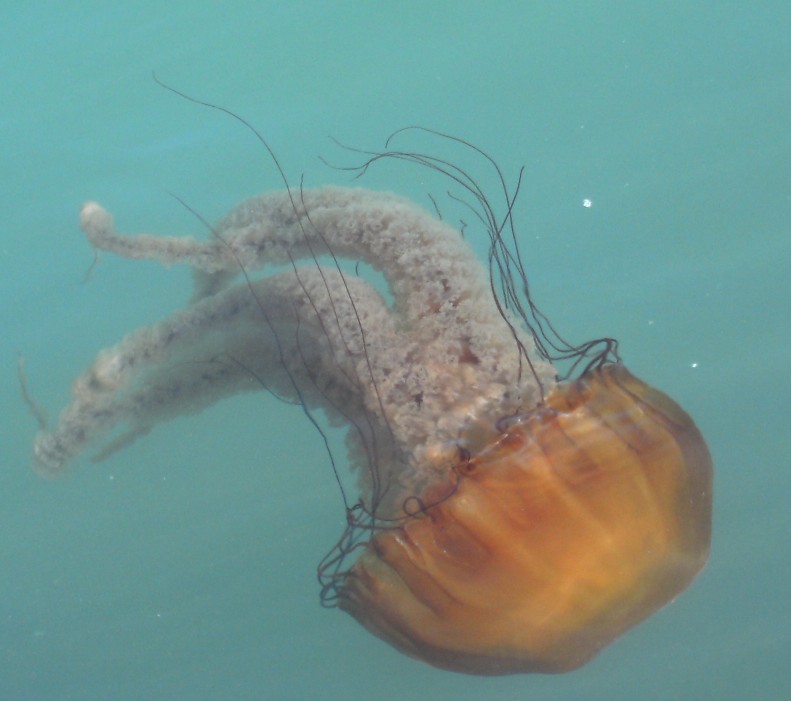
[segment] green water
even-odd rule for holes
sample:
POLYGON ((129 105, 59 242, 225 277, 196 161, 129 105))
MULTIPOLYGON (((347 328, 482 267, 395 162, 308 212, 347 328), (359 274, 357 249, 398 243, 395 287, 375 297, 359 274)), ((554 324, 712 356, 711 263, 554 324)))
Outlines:
MULTIPOLYGON (((0 143, 2 147, 0 258, 0 446, 0 700, 232 699, 530 699, 556 701, 778 700, 791 698, 790 479, 791 216, 791 52, 788 2, 355 2, 101 3, 9 3, 0 26, 0 143), (615 335, 630 369, 675 397, 693 415, 709 441, 716 467, 714 540, 710 566, 686 594, 573 674, 479 679, 438 671, 404 657, 370 636, 342 613, 320 609, 314 567, 343 527, 343 510, 321 445, 298 411, 263 395, 243 397, 167 425, 103 464, 80 463, 66 480, 45 481, 29 470, 34 421, 19 397, 15 363, 24 354, 31 390, 53 415, 67 402, 70 382, 101 347, 185 304, 189 293, 188 272, 105 257, 83 285, 93 255, 77 227, 78 206, 88 198, 101 201, 126 231, 206 235, 192 216, 167 193, 174 192, 212 221, 245 196, 282 186, 273 165, 252 135, 229 117, 185 103, 153 83, 152 70, 173 86, 241 113, 266 135, 293 182, 345 184, 349 176, 322 165, 319 154, 341 164, 348 157, 326 137, 373 149, 394 129, 416 123, 458 134, 491 151, 509 177, 527 166, 516 215, 534 293, 558 327, 574 338, 615 335)), ((425 173, 384 167, 362 182, 427 202, 425 173)))

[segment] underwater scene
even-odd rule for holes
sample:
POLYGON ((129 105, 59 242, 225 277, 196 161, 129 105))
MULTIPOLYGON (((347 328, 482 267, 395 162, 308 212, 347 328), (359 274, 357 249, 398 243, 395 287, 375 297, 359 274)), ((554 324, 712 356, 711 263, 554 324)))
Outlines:
POLYGON ((224 4, 32 3, 5 13, 1 133, 6 224, 0 235, 2 462, 0 497, 0 698, 34 701, 53 699, 535 699, 584 701, 699 699, 787 699, 791 693, 789 450, 791 446, 791 286, 789 8, 780 2, 745 5, 432 2, 240 2, 224 4))

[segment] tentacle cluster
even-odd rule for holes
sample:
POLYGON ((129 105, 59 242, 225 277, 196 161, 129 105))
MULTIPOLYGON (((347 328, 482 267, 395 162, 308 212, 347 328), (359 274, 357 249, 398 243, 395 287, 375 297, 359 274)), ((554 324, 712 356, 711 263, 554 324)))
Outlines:
POLYGON ((554 380, 554 369, 540 358, 530 357, 531 373, 523 372, 525 349, 534 349, 531 336, 499 313, 486 272, 458 232, 411 203, 393 195, 357 189, 325 188, 311 191, 284 191, 244 201, 219 222, 209 239, 117 234, 110 214, 94 202, 83 206, 80 224, 94 247, 131 259, 155 259, 167 265, 188 264, 195 270, 196 290, 191 304, 155 325, 132 332, 117 345, 102 351, 87 371, 75 381, 72 401, 64 410, 55 429, 41 431, 34 442, 35 460, 44 472, 55 473, 80 454, 103 444, 96 457, 102 457, 171 417, 195 411, 236 392, 266 388, 311 410, 322 407, 332 419, 348 422, 352 459, 360 468, 362 497, 387 517, 397 517, 405 499, 446 476, 448 465, 477 433, 490 431, 496 418, 534 406, 554 380), (341 258, 365 262, 383 274, 389 290, 386 300, 370 283, 342 267, 341 258), (268 265, 281 265, 281 271, 255 278, 254 273, 268 265))

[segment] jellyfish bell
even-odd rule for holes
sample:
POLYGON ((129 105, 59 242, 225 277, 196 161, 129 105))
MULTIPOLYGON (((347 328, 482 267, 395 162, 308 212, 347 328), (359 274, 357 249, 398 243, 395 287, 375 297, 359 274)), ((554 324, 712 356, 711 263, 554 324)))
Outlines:
POLYGON ((439 172, 461 188, 490 239, 489 275, 457 229, 395 195, 348 188, 289 189, 244 201, 215 226, 209 239, 118 234, 111 215, 95 202, 83 206, 80 223, 93 247, 128 258, 192 265, 197 286, 189 306, 105 349, 73 386, 72 399, 53 429, 43 427, 33 443, 37 469, 55 475, 81 454, 99 447, 100 459, 147 433, 159 422, 204 408, 231 394, 264 388, 301 405, 315 426, 317 409, 348 428, 349 454, 358 478, 359 499, 339 479, 348 525, 318 569, 322 603, 347 611, 367 629, 406 654, 441 668, 474 674, 567 671, 583 664, 603 647, 682 592, 706 563, 710 538, 712 468, 705 442, 690 418, 670 398, 632 376, 621 362, 612 338, 574 346, 564 342, 534 304, 517 246, 511 213, 515 199, 493 161, 483 151, 436 132, 435 137, 468 147, 494 167, 503 187, 505 213, 500 217, 473 178, 447 160, 413 151, 388 150, 367 154, 359 173, 383 159, 401 159, 439 172), (344 258, 368 263, 384 275, 393 301, 338 262, 344 258), (257 278, 256 272, 274 263, 286 268, 257 278))
POLYGON ((710 537, 710 460, 701 435, 687 414, 670 398, 634 377, 619 363, 590 370, 576 380, 557 386, 542 405, 514 420, 500 436, 458 466, 459 483, 453 493, 397 527, 377 533, 340 586, 339 605, 371 631, 404 652, 442 668, 469 673, 562 672, 578 668, 619 635, 640 622, 683 591, 706 563, 710 537))

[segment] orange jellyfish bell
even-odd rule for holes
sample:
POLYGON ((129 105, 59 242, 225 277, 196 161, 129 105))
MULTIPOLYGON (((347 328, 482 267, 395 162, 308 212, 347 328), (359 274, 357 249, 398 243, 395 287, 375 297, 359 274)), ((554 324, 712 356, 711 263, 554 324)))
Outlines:
POLYGON ((496 440, 458 465, 458 483, 452 494, 392 529, 377 534, 343 581, 338 603, 369 630, 406 653, 439 667, 474 674, 569 671, 583 664, 616 637, 644 619, 683 591, 703 567, 709 553, 712 467, 707 447, 691 418, 667 396, 635 378, 620 364, 607 364, 556 388, 542 406, 511 421, 496 440))

